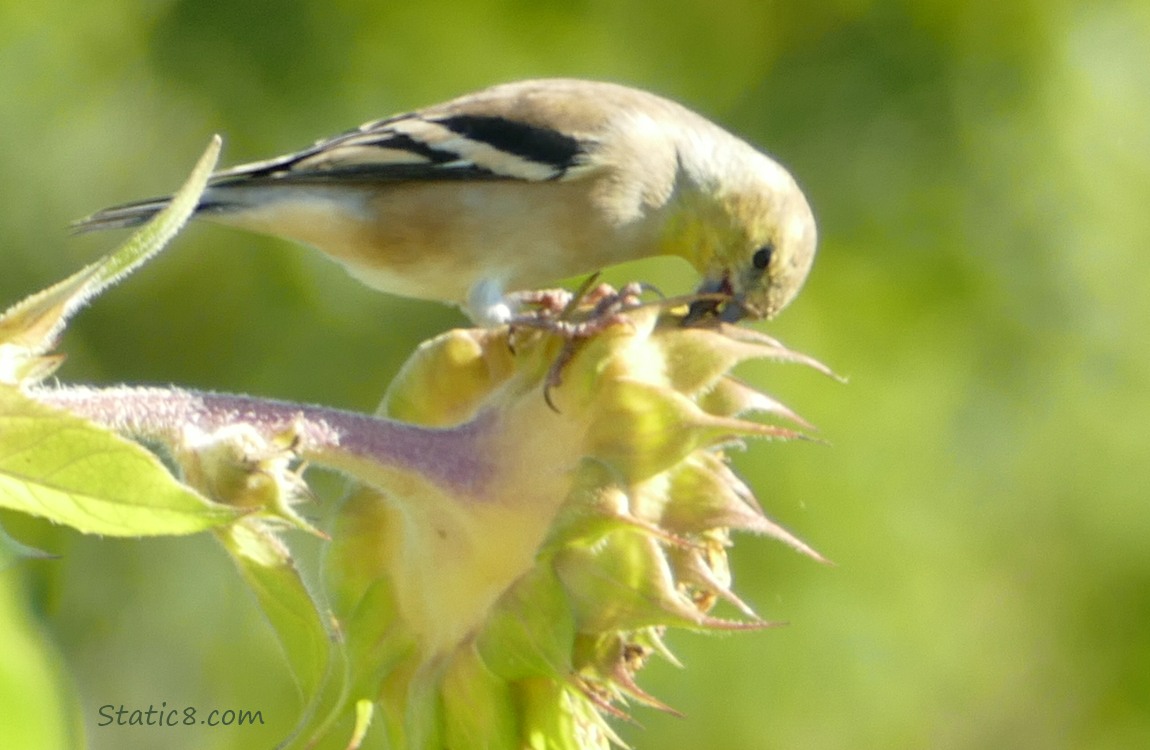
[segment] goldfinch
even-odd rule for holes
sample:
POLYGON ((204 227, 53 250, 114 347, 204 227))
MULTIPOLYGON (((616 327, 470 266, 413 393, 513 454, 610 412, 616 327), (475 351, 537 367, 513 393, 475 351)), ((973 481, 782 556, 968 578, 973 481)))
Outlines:
MULTIPOLYGON (((371 122, 297 152, 220 171, 213 176, 196 213, 206 219, 311 245, 332 257, 367 285, 392 294, 457 303, 478 323, 498 325, 516 314, 514 291, 530 290, 629 260, 664 255, 684 257, 703 277, 697 291, 710 297, 691 310, 733 320, 771 318, 792 300, 804 282, 815 254, 816 226, 808 202, 790 174, 772 159, 701 116, 670 100, 618 84, 567 79, 542 79, 497 85, 441 104, 371 122)), ((168 203, 165 197, 107 208, 76 223, 79 231, 143 224, 168 203)))

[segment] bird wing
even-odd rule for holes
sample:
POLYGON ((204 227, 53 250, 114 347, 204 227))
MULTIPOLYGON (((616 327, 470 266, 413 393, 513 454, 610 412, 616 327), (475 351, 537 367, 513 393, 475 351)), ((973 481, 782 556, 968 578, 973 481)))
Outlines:
MULTIPOLYGON (((267 187, 314 184, 364 184, 407 181, 480 180, 516 180, 530 182, 577 179, 608 168, 597 155, 602 149, 602 136, 612 97, 619 98, 621 87, 574 81, 550 80, 505 84, 416 111, 369 122, 357 128, 320 141, 300 151, 219 171, 211 179, 209 188, 267 187)), ((112 207, 75 222, 72 229, 79 232, 140 225, 169 202, 163 196, 112 207)), ((210 188, 200 209, 211 210, 228 204, 218 193, 213 199, 210 188)))
POLYGON ((319 142, 299 152, 222 171, 213 176, 213 186, 228 186, 255 181, 270 183, 294 183, 421 180, 482 180, 487 179, 537 181, 571 179, 593 168, 592 156, 596 144, 594 138, 576 135, 519 119, 509 113, 486 111, 481 107, 453 107, 454 102, 440 107, 369 122, 356 129, 319 142))

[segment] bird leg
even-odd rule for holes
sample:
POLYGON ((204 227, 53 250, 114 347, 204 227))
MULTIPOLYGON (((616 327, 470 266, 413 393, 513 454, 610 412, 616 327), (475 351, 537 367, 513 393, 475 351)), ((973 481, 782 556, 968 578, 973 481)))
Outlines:
POLYGON ((514 296, 516 302, 532 309, 513 318, 509 324, 512 334, 517 329, 526 329, 555 334, 564 339, 563 347, 550 367, 544 381, 543 394, 548 406, 558 412, 551 398, 551 391, 562 383, 562 371, 574 356, 582 342, 616 324, 627 322, 622 313, 642 305, 641 296, 649 290, 661 295, 652 285, 636 282, 629 283, 617 290, 607 284, 597 283, 599 276, 598 272, 587 278, 574 293, 559 289, 519 293, 514 296))

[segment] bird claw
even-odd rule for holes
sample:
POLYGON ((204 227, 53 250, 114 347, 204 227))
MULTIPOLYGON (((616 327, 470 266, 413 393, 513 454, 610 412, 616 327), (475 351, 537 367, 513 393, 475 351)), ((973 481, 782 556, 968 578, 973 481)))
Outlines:
POLYGON ((554 334, 564 339, 564 344, 545 376, 543 388, 544 400, 553 411, 560 413, 551 398, 552 391, 562 384, 562 371, 573 358, 584 341, 617 324, 630 324, 625 314, 638 308, 653 305, 665 308, 688 306, 680 324, 684 326, 717 326, 729 321, 727 308, 742 309, 728 291, 702 291, 689 295, 668 298, 654 286, 643 282, 632 282, 616 289, 605 283, 597 283, 599 274, 592 274, 575 292, 559 289, 522 292, 510 296, 522 311, 509 321, 510 341, 517 330, 521 329, 554 334), (647 302, 641 298, 649 292, 658 296, 658 300, 647 302))
POLYGON ((564 344, 545 376, 543 388, 544 400, 553 411, 559 412, 551 397, 552 391, 562 384, 562 372, 575 355, 582 342, 615 325, 627 322, 624 313, 644 304, 641 298, 644 293, 651 291, 661 295, 652 285, 638 282, 629 283, 617 290, 606 284, 597 284, 598 274, 590 276, 574 293, 559 289, 517 293, 513 299, 531 311, 516 315, 509 323, 511 334, 520 328, 554 334, 564 339, 564 344))

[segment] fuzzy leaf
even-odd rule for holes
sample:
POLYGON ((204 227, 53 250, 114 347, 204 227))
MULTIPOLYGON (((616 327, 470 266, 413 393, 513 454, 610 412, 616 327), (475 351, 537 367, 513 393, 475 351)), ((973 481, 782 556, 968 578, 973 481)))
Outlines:
MULTIPOLYGON (((0 344, 10 344, 9 355, 21 349, 28 355, 39 355, 50 348, 69 317, 105 289, 128 275, 160 251, 183 226, 194 211, 217 161, 222 141, 215 135, 188 178, 165 209, 135 233, 115 251, 58 283, 17 303, 0 316, 0 344)), ((13 368, 0 362, 0 373, 13 368)))
POLYGON ((311 701, 317 696, 327 674, 331 651, 331 640, 321 614, 302 579, 287 548, 271 533, 256 523, 240 522, 229 527, 220 534, 225 547, 232 556, 248 586, 256 595, 262 609, 275 631, 286 654, 290 668, 305 701, 311 701))
POLYGON ((143 536, 189 534, 235 521, 241 511, 210 502, 177 481, 154 455, 138 445, 82 419, 34 401, 15 388, 0 386, 0 506, 48 519, 84 532, 114 536, 143 536))

